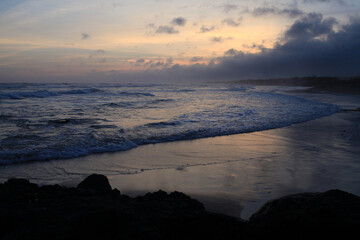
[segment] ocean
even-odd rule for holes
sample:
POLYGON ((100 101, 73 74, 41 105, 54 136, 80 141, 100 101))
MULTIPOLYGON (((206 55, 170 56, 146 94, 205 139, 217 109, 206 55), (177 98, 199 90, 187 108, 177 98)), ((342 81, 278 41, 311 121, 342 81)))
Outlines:
POLYGON ((333 104, 317 102, 298 97, 265 90, 261 87, 219 84, 183 85, 155 84, 136 85, 130 84, 0 84, 0 165, 61 159, 68 159, 98 153, 125 151, 146 144, 203 138, 259 131, 287 126, 296 123, 304 122, 338 112, 340 108, 333 104))

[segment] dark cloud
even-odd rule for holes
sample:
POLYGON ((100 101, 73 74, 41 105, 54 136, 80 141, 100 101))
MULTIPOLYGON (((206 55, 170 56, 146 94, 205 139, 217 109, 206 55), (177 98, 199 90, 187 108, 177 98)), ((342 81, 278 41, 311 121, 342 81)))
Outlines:
POLYGON ((137 60, 136 59, 136 63, 144 63, 145 61, 146 60, 142 58, 137 60))
POLYGON ((275 15, 285 15, 291 18, 294 18, 303 15, 304 13, 303 11, 297 8, 287 8, 281 9, 273 7, 259 7, 252 10, 252 15, 255 16, 260 16, 272 14, 275 15))
MULTIPOLYGON (((237 22, 232 19, 233 18, 228 18, 226 19, 225 19, 221 22, 223 23, 233 27, 236 27, 240 25, 240 22, 237 22)), ((240 20, 242 20, 241 17, 240 20)))
POLYGON ((263 51, 261 52, 268 50, 270 50, 263 45, 264 44, 258 44, 254 43, 250 45, 244 44, 243 47, 246 48, 251 49, 255 49, 259 51, 263 51))
POLYGON ((286 32, 287 41, 281 44, 279 43, 272 49, 268 49, 256 54, 246 54, 239 51, 235 56, 222 58, 219 63, 213 70, 221 74, 227 75, 231 74, 240 77, 274 77, 289 76, 324 75, 343 76, 356 75, 360 74, 360 68, 358 68, 358 60, 360 57, 360 18, 354 19, 347 25, 342 27, 342 30, 335 32, 333 28, 335 25, 335 20, 331 18, 324 19, 320 14, 310 14, 295 22, 286 32), (325 38, 318 38, 323 35, 325 38))
POLYGON ((332 18, 323 19, 322 15, 318 13, 311 13, 298 20, 285 32, 284 37, 287 39, 296 39, 298 40, 303 38, 307 39, 311 39, 317 37, 325 35, 329 35, 334 33, 334 27, 337 23, 336 19, 332 18))
POLYGON ((176 17, 178 18, 174 18, 171 22, 171 24, 178 26, 185 26, 186 22, 186 19, 182 17, 176 17))
POLYGON ((264 78, 306 76, 316 75, 321 76, 334 76, 347 77, 360 75, 360 70, 358 62, 360 58, 360 17, 350 19, 349 23, 345 25, 339 26, 333 18, 324 18, 321 14, 308 14, 297 21, 285 31, 283 39, 276 44, 272 49, 264 49, 257 53, 247 53, 234 49, 230 49, 226 51, 224 56, 214 59, 208 64, 196 64, 189 66, 177 66, 166 70, 163 74, 171 74, 172 78, 187 79, 193 78, 206 80, 217 79, 226 80, 231 80, 255 78, 264 78))
POLYGON ((277 13, 281 15, 286 15, 290 17, 291 18, 295 18, 303 15, 305 13, 301 10, 296 8, 290 8, 292 9, 285 8, 287 9, 282 9, 277 13))
POLYGON ((90 38, 91 36, 90 35, 86 33, 82 33, 81 35, 81 39, 85 40, 86 39, 90 38))
POLYGON ((175 34, 179 33, 179 31, 175 29, 173 28, 175 27, 164 25, 162 25, 158 27, 156 31, 156 33, 160 33, 161 35, 161 33, 170 34, 175 34))
POLYGON ((232 48, 228 50, 223 54, 226 56, 235 56, 241 53, 241 51, 239 51, 233 48, 232 48))
POLYGON ((156 29, 155 33, 160 34, 176 34, 180 32, 172 26, 170 26, 172 25, 177 26, 185 26, 187 20, 185 18, 181 17, 176 17, 178 18, 174 18, 170 23, 171 25, 165 25, 161 25, 156 28, 156 25, 152 23, 149 24, 145 27, 149 28, 156 29))
POLYGON ((215 42, 222 42, 225 40, 220 36, 218 37, 214 37, 210 38, 210 41, 215 42))
POLYGON ((201 26, 200 31, 200 33, 205 33, 211 31, 215 29, 215 26, 207 27, 206 28, 203 24, 203 26, 201 26))
POLYGON ((168 68, 166 67, 171 67, 173 63, 173 59, 174 58, 170 57, 165 60, 160 60, 156 61, 154 60, 150 60, 144 64, 148 65, 151 68, 156 68, 163 67, 168 68))

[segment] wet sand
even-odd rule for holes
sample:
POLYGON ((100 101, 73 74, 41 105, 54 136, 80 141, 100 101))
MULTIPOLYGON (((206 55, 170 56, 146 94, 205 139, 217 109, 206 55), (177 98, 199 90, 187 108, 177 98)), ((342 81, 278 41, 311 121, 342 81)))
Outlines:
POLYGON ((202 201, 209 210, 235 216, 240 216, 245 219, 249 216, 268 200, 290 194, 303 192, 324 191, 331 189, 341 189, 359 195, 360 175, 360 112, 342 112, 330 116, 283 128, 252 133, 213 138, 145 146, 128 153, 125 157, 134 158, 147 158, 147 156, 154 156, 165 161, 182 158, 182 162, 187 162, 191 163, 193 158, 212 158, 220 161, 210 164, 186 167, 182 166, 166 169, 146 171, 140 174, 126 175, 114 175, 110 177, 111 184, 129 195, 141 194, 143 192, 161 189, 168 191, 178 190, 190 195, 202 201))
POLYGON ((39 184, 52 184, 75 185, 85 176, 95 173, 106 174, 113 188, 117 188, 123 193, 132 196, 161 189, 167 191, 181 191, 203 202, 207 210, 239 217, 246 219, 267 200, 293 193, 316 191, 324 191, 336 188, 360 195, 360 117, 360 112, 356 110, 360 105, 359 95, 298 93, 294 94, 322 102, 336 103, 342 108, 351 111, 343 111, 330 116, 282 128, 250 133, 194 140, 147 145, 123 152, 100 154, 69 160, 58 160, 6 166, 0 167, 0 180, 4 181, 11 177, 22 177, 39 184))

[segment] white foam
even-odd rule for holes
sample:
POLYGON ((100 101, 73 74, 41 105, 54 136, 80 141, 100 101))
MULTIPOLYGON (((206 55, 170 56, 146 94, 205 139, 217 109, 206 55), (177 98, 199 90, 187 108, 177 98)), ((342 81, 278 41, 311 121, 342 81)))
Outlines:
POLYGON ((332 114, 340 109, 334 105, 315 102, 303 98, 281 94, 264 92, 248 92, 246 87, 230 86, 216 88, 204 86, 197 87, 158 85, 141 87, 137 85, 135 93, 127 86, 117 86, 95 85, 75 86, 59 85, 55 87, 44 85, 27 85, 16 92, 12 92, 13 88, 2 88, 0 95, 11 100, 1 103, 0 116, 12 116, 0 118, 0 123, 2 127, 0 131, 0 164, 38 160, 70 158, 96 153, 104 152, 123 151, 143 144, 210 137, 256 131, 287 126, 293 124, 332 114), (10 99, 28 98, 26 101, 14 101, 10 99), (47 96, 47 101, 37 100, 47 96))

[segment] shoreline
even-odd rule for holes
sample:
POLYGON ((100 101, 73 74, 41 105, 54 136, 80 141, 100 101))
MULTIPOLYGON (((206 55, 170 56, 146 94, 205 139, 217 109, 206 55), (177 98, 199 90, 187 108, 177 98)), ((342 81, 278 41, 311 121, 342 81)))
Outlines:
MULTIPOLYGON (((132 196, 161 189, 168 191, 180 191, 199 199, 209 208, 214 211, 246 219, 268 200, 289 194, 312 191, 320 192, 334 187, 358 194, 360 165, 352 162, 360 153, 360 127, 357 121, 360 116, 359 111, 344 111, 333 115, 286 127, 249 133, 192 140, 145 145, 125 152, 98 154, 75 159, 61 160, 24 164, 27 166, 8 166, 0 168, 0 174, 5 182, 9 177, 27 178, 41 184, 60 184, 74 187, 85 176, 94 172, 107 175, 113 186, 132 196)), ((339 94, 316 94, 304 92, 293 94, 318 101, 337 102, 345 109, 350 110, 360 106, 360 100, 358 96, 339 94)))

